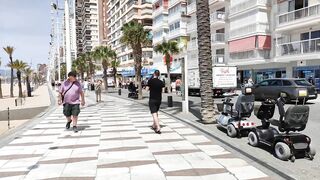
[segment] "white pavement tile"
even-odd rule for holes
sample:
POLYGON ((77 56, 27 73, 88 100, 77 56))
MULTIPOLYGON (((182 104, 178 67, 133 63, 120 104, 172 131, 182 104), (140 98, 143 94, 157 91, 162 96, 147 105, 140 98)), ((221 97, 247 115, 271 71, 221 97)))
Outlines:
POLYGON ((96 175, 97 166, 98 160, 94 160, 90 161, 86 161, 82 162, 70 163, 66 164, 66 165, 61 175, 63 177, 95 177, 96 175))
POLYGON ((202 180, 202 178, 201 177, 193 176, 167 176, 166 179, 169 180, 202 180))
POLYGON ((152 164, 148 165, 138 166, 130 168, 131 178, 131 180, 166 180, 164 174, 158 165, 154 164, 152 164))
POLYGON ((239 167, 243 167, 248 165, 247 162, 241 159, 237 158, 222 158, 218 159, 214 159, 218 162, 224 166, 224 167, 229 168, 239 167))
POLYGON ((155 155, 156 160, 158 161, 159 165, 163 170, 164 171, 174 171, 188 169, 192 169, 192 166, 180 155, 155 155))
POLYGON ((227 151, 222 147, 218 145, 198 145, 197 147, 206 153, 210 156, 214 156, 219 155, 229 154, 230 152, 227 151))
POLYGON ((25 177, 26 180, 44 179, 59 177, 61 177, 60 176, 62 172, 65 167, 65 164, 41 164, 36 168, 32 169, 25 177))
POLYGON ((214 160, 206 154, 202 152, 196 152, 194 153, 182 154, 183 158, 188 162, 190 163, 193 168, 224 168, 223 166, 214 160))
POLYGON ((222 173, 218 174, 215 174, 211 175, 201 176, 201 179, 204 180, 237 180, 237 178, 233 175, 229 173, 222 173))
POLYGON ((97 173, 96 180, 131 180, 130 172, 129 168, 99 168, 98 170, 97 168, 97 173))
POLYGON ((228 168, 228 170, 232 173, 234 173, 238 180, 239 179, 248 179, 263 178, 268 176, 262 172, 254 167, 252 166, 245 166, 243 167, 228 168))

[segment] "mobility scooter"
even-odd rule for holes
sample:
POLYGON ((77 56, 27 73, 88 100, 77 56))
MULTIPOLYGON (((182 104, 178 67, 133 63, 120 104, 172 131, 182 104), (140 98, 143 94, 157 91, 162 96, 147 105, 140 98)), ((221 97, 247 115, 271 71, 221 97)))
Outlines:
MULTIPOLYGON (((293 163, 296 157, 307 157, 311 160, 313 159, 316 153, 315 149, 312 148, 310 144, 311 142, 311 138, 305 135, 300 133, 296 133, 296 131, 303 131, 305 128, 308 120, 309 112, 309 107, 304 105, 295 105, 290 107, 285 111, 284 107, 285 101, 282 93, 277 100, 266 100, 255 113, 257 117, 262 121, 262 125, 252 129, 248 136, 249 144, 253 146, 257 146, 261 143, 271 147, 274 153, 279 159, 286 161, 290 159, 293 163), (274 116, 275 105, 277 105, 279 112, 280 117, 279 120, 272 120, 273 114, 274 116), (275 128, 270 126, 270 123, 278 127, 279 131, 275 128)), ((307 93, 307 90, 299 90, 299 97, 306 97, 307 93)))
POLYGON ((244 131, 250 131, 254 126, 255 128, 255 123, 246 119, 250 117, 252 112, 254 108, 254 97, 253 92, 251 87, 242 87, 242 92, 238 97, 237 101, 235 105, 231 102, 231 98, 229 97, 223 100, 223 105, 221 109, 217 108, 221 113, 217 120, 218 126, 219 126, 227 130, 227 135, 231 137, 237 137, 235 136, 241 137, 241 133, 244 131), (233 109, 233 106, 235 106, 235 109, 233 109))

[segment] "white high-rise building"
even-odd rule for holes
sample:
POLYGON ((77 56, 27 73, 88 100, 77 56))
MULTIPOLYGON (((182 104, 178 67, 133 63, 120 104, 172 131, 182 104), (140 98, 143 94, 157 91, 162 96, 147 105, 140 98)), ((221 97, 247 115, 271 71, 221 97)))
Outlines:
MULTIPOLYGON (((186 10, 187 4, 185 0, 157 0, 153 2, 153 45, 155 46, 165 41, 175 41, 178 43, 187 39, 187 21, 188 19, 186 15, 186 10)), ((181 61, 183 57, 183 51, 179 54, 172 55, 171 76, 176 76, 181 74, 181 61)), ((165 66, 164 58, 163 54, 154 52, 153 58, 154 62, 154 66, 158 68, 163 74, 167 73, 166 64, 165 66)))
POLYGON ((77 53, 80 54, 87 52, 92 52, 95 47, 99 46, 100 42, 99 41, 99 17, 98 0, 76 0, 76 17, 77 17, 76 21, 77 43, 77 53))
MULTIPOLYGON (((129 22, 135 20, 141 23, 147 29, 152 29, 152 4, 151 0, 109 0, 107 3, 107 15, 108 33, 107 37, 108 41, 108 45, 114 50, 116 51, 118 58, 121 67, 129 67, 133 69, 134 65, 134 61, 132 52, 131 48, 120 42, 122 35, 121 29, 124 24, 129 22)), ((152 51, 153 51, 152 47, 143 47, 143 65, 146 66, 152 64, 152 51)))

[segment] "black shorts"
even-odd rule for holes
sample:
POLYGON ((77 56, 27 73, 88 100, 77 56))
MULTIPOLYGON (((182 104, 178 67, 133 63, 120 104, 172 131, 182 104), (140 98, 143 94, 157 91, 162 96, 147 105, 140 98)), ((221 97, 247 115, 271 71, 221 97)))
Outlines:
POLYGON ((159 111, 161 103, 161 101, 155 100, 149 100, 149 109, 150 107, 151 114, 156 113, 159 111))
POLYGON ((78 104, 64 104, 63 107, 63 113, 66 117, 70 117, 71 115, 74 116, 78 116, 80 112, 80 105, 78 104))

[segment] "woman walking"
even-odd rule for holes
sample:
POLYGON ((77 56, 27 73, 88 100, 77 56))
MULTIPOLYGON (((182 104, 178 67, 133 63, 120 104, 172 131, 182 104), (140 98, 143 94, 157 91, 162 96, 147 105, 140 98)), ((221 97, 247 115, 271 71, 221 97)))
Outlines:
POLYGON ((95 90, 96 98, 96 102, 101 102, 101 92, 102 80, 98 80, 96 84, 95 90))

